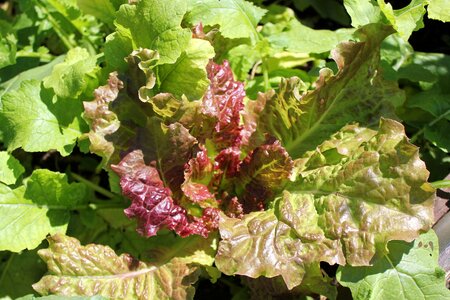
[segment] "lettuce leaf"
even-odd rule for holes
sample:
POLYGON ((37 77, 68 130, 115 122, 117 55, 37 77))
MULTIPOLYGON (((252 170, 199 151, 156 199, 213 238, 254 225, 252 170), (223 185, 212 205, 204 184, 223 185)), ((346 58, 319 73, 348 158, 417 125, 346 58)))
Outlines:
POLYGON ((112 299, 139 298, 152 299, 193 299, 194 289, 191 285, 197 280, 198 274, 195 266, 189 266, 180 259, 176 258, 163 265, 157 265, 147 264, 136 259, 127 254, 117 255, 112 249, 106 246, 91 244, 82 247, 77 239, 61 235, 55 235, 49 238, 49 248, 37 252, 47 264, 49 269, 49 274, 44 277, 32 287, 42 295, 54 294, 62 296, 91 296, 98 295, 112 299))
POLYGON ((418 158, 418 149, 407 141, 402 125, 392 120, 382 120, 378 131, 352 125, 343 128, 314 151, 308 152, 300 159, 296 160, 295 179, 274 202, 271 209, 247 214, 241 219, 222 217, 219 226, 221 238, 215 264, 223 273, 244 275, 254 278, 264 275, 269 278, 281 275, 290 290, 301 283, 307 269, 316 267, 321 260, 332 264, 369 265, 376 251, 383 251, 390 240, 412 241, 422 231, 428 230, 433 222, 434 189, 426 182, 428 175, 424 163, 418 158))
POLYGON ((180 26, 184 15, 187 9, 187 5, 185 0, 178 0, 161 2, 156 0, 149 0, 145 1, 140 1, 134 5, 129 4, 122 5, 116 15, 117 18, 115 22, 118 34, 132 40, 134 50, 140 47, 158 51, 160 55, 159 64, 170 63, 174 63, 182 53, 188 46, 191 36, 190 30, 180 26), (141 29, 146 28, 146 30, 141 29))
POLYGON ((372 23, 390 24, 404 40, 408 40, 412 33, 412 32, 423 28, 423 17, 426 12, 425 5, 426 7, 428 1, 420 0, 413 0, 406 6, 400 9, 393 9, 392 5, 382 0, 373 1, 371 0, 358 1, 352 0, 345 0, 344 5, 352 20, 352 26, 357 28, 357 27, 372 23))
POLYGON ((138 226, 137 231, 144 236, 148 237, 153 236, 163 227, 174 231, 179 235, 183 237, 195 234, 201 235, 206 238, 210 231, 217 228, 218 217, 215 209, 204 208, 201 218, 191 217, 194 220, 189 220, 188 215, 185 209, 177 204, 172 197, 172 192, 164 183, 159 176, 158 171, 155 167, 145 165, 143 151, 137 150, 130 153, 121 161, 119 165, 111 165, 112 169, 121 177, 120 182, 123 194, 132 200, 131 206, 125 210, 125 214, 130 218, 137 218, 138 222, 138 226))
POLYGON ((316 89, 300 95, 298 89, 299 79, 283 80, 277 93, 270 91, 257 99, 261 103, 255 106, 264 107, 258 117, 259 121, 254 134, 250 139, 257 143, 263 139, 264 134, 269 133, 278 139, 293 158, 297 158, 307 150, 311 150, 329 137, 347 123, 356 122, 375 125, 381 116, 395 118, 394 108, 402 103, 404 96, 394 82, 384 81, 378 69, 380 44, 385 37, 392 33, 392 28, 377 24, 371 24, 360 29, 357 33, 363 36, 363 42, 345 42, 338 45, 336 49, 332 51, 332 55, 338 66, 339 72, 333 76, 331 70, 325 68, 320 71, 320 76, 316 83, 316 89))
POLYGON ((450 22, 450 9, 447 3, 443 0, 432 0, 434 1, 429 1, 428 6, 428 15, 430 19, 434 19, 439 20, 443 22, 450 22))
POLYGON ((167 64, 158 66, 157 70, 159 78, 157 88, 158 92, 169 92, 178 98, 184 95, 189 99, 200 99, 205 92, 209 84, 207 77, 206 67, 210 59, 214 58, 214 50, 210 43, 207 41, 199 39, 191 39, 185 50, 174 64, 167 64))

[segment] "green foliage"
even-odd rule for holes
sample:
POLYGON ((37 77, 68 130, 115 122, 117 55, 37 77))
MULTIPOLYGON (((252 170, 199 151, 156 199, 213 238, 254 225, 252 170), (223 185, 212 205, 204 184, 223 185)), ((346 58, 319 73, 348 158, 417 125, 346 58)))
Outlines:
POLYGON ((76 183, 68 184, 66 175, 43 169, 41 170, 35 170, 31 176, 26 180, 22 186, 12 189, 5 185, 0 183, 0 213, 3 216, 0 223, 0 233, 2 237, 0 244, 0 250, 6 250, 17 252, 26 249, 35 249, 48 234, 65 233, 70 217, 69 210, 73 209, 78 205, 82 204, 86 197, 86 186, 80 183, 76 183))
POLYGON ((421 0, 413 0, 406 6, 400 9, 393 10, 391 3, 387 3, 383 0, 367 0, 361 1, 349 0, 345 0, 344 4, 352 20, 352 26, 357 27, 371 23, 378 23, 390 24, 397 31, 400 36, 406 40, 411 36, 412 32, 424 27, 422 19, 426 11, 425 8, 427 1, 421 0))
POLYGON ((443 22, 450 22, 450 9, 447 2, 444 0, 432 0, 434 1, 429 1, 428 8, 428 14, 431 19, 434 19, 439 20, 443 22))
POLYGON ((401 238, 410 241, 422 230, 428 230, 432 220, 433 188, 425 183, 427 176, 424 165, 418 158, 417 148, 404 139, 402 126, 393 120, 383 120, 378 131, 352 126, 345 127, 326 142, 296 161, 296 177, 275 203, 273 209, 249 214, 242 219, 224 218, 220 225, 221 240, 216 258, 216 266, 226 274, 238 274, 256 278, 262 275, 270 278, 281 274, 289 290, 299 285, 309 268, 318 267, 320 260, 333 264, 358 266, 369 264, 377 249, 384 249, 389 240, 401 238), (409 170, 415 169, 420 163, 422 171, 417 174, 411 174, 409 170), (402 152, 400 161, 395 162, 398 150, 402 152), (291 257, 297 257, 298 261, 294 263, 291 257), (384 169, 388 164, 391 171, 384 169), (410 178, 403 177, 408 173, 410 178), (414 191, 411 195, 407 191, 414 191))
POLYGON ((339 282, 351 289, 354 300, 363 299, 393 299, 399 297, 406 299, 446 299, 450 297, 450 292, 442 283, 445 273, 437 264, 439 253, 438 240, 435 232, 431 230, 423 234, 413 242, 410 243, 398 241, 391 241, 387 248, 388 252, 376 258, 372 267, 359 267, 353 268, 345 266, 339 268, 337 276, 339 282))
POLYGON ((49 89, 52 88, 57 96, 63 98, 76 98, 85 90, 90 77, 95 77, 93 73, 96 67, 96 62, 95 57, 90 56, 86 49, 80 48, 74 48, 68 52, 64 62, 54 66, 51 75, 43 79, 43 83, 44 87, 49 89))
POLYGON ((25 170, 18 160, 11 155, 4 151, 0 151, 0 182, 1 182, 7 185, 11 185, 15 184, 18 178, 23 174, 25 170))
POLYGON ((159 65, 156 71, 160 79, 157 84, 159 92, 170 92, 176 97, 180 98, 183 94, 190 99, 199 99, 204 93, 209 83, 206 76, 206 66, 209 60, 214 57, 214 51, 212 46, 206 41, 198 39, 192 39, 189 43, 186 49, 177 60, 174 64, 159 65))
POLYGON ((2 279, 0 282, 0 297, 3 299, 15 299, 29 293, 30 294, 34 292, 34 291, 31 285, 39 280, 44 275, 47 270, 45 264, 37 254, 37 249, 30 251, 24 251, 20 253, 7 253, 6 251, 0 252, 0 256, 2 259, 2 263, 0 263, 0 267, 2 279))
POLYGON ((233 299, 316 299, 320 295, 332 300, 341 297, 342 286, 349 288, 354 299, 446 299, 445 274, 437 265, 438 241, 432 230, 435 188, 447 188, 450 144, 450 59, 444 33, 440 33, 443 47, 425 52, 417 52, 417 35, 428 28, 429 19, 450 22, 449 5, 443 0, 410 0, 401 9, 384 0, 283 0, 269 5, 259 0, 139 0, 22 0, 1 2, 0 11, 0 299, 193 299, 210 280, 213 290, 226 286, 233 299), (323 264, 339 265, 336 275, 323 264))
POLYGON ((65 156, 71 153, 78 137, 82 135, 81 128, 81 121, 79 115, 81 111, 80 104, 74 101, 59 99, 56 103, 53 93, 43 89, 41 82, 36 80, 27 80, 22 82, 18 90, 14 90, 4 95, 1 100, 2 106, 0 112, 0 130, 4 132, 4 141, 10 151, 20 147, 29 152, 44 151, 55 149, 65 156))
POLYGON ((13 64, 16 62, 16 43, 17 41, 14 35, 9 34, 4 37, 0 34, 0 68, 13 64))
POLYGON ((256 29, 256 26, 266 11, 259 7, 257 7, 246 1, 242 0, 225 0, 221 1, 207 0, 188 0, 189 13, 187 15, 186 20, 191 24, 195 25, 201 22, 202 24, 211 26, 218 25, 221 33, 224 37, 232 39, 241 38, 248 38, 253 45, 259 38, 259 34, 256 29))
POLYGON ((188 46, 191 34, 189 29, 183 28, 179 25, 187 9, 186 1, 140 1, 135 5, 122 5, 117 14, 116 25, 118 34, 132 39, 133 48, 141 47, 158 51, 160 55, 159 64, 174 63, 182 53, 188 46), (146 30, 141 30, 146 27, 146 30))

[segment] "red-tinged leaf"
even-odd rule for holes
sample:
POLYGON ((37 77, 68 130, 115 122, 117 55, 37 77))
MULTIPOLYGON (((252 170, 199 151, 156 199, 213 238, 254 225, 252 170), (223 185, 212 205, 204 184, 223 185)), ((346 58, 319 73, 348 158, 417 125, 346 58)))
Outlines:
POLYGON ((214 198, 214 195, 209 192, 208 187, 203 184, 199 183, 191 182, 182 187, 182 189, 185 194, 189 199, 195 203, 204 201, 205 200, 214 198))
POLYGON ((219 225, 220 217, 220 210, 215 208, 209 207, 208 207, 203 210, 202 218, 202 222, 206 228, 210 231, 212 231, 218 229, 219 225))
POLYGON ((232 72, 228 62, 224 61, 223 65, 219 65, 212 62, 207 66, 208 76, 211 83, 206 93, 203 98, 202 109, 202 113, 208 116, 216 118, 217 122, 214 127, 213 139, 218 149, 223 149, 230 146, 238 146, 241 141, 240 131, 243 129, 240 125, 240 113, 244 106, 243 101, 245 94, 243 83, 234 80, 232 72))
POLYGON ((224 149, 216 156, 215 160, 216 164, 215 165, 216 169, 221 170, 228 177, 234 177, 239 172, 241 161, 240 157, 241 153, 240 149, 237 147, 231 147, 224 149))
POLYGON ((185 167, 184 174, 184 182, 181 188, 184 193, 192 202, 196 203, 201 202, 208 199, 214 199, 214 195, 209 191, 208 187, 211 183, 213 172, 214 167, 207 154, 207 150, 202 146, 200 146, 200 150, 197 152, 196 157, 189 160, 185 167))
POLYGON ((196 25, 192 27, 192 37, 195 38, 201 39, 205 39, 206 35, 205 35, 202 23, 201 22, 196 25))
POLYGON ((255 135, 256 130, 259 122, 260 116, 265 107, 267 99, 272 92, 273 95, 274 91, 273 90, 264 94, 260 93, 256 101, 248 101, 242 114, 243 120, 243 128, 241 132, 241 137, 242 145, 255 147, 264 141, 264 137, 262 137, 260 133, 255 135), (259 137, 259 143, 257 142, 259 137))
POLYGON ((48 273, 38 282, 33 285, 34 289, 42 295, 52 294, 52 296, 42 298, 57 299, 92 299, 100 297, 102 299, 133 299, 166 300, 170 299, 179 300, 193 299, 195 290, 192 285, 196 282, 200 272, 197 267, 184 257, 175 257, 166 262, 160 263, 151 263, 140 261, 126 253, 119 256, 110 247, 96 244, 81 245, 79 241, 74 238, 57 234, 48 238, 49 248, 39 250, 38 255, 48 264, 48 273))
POLYGON ((242 218, 244 215, 244 210, 242 204, 236 196, 232 197, 229 197, 224 200, 222 206, 224 212, 228 217, 233 218, 242 218))
POLYGON ((184 180, 184 171, 185 165, 192 156, 197 141, 181 123, 174 123, 167 126, 161 123, 161 120, 157 118, 151 118, 147 123, 147 127, 139 130, 135 148, 142 150, 147 161, 155 161, 163 181, 168 188, 178 197, 180 193, 180 187, 184 180))
POLYGON ((293 161, 285 149, 281 145, 279 141, 274 141, 273 143, 259 146, 248 155, 241 165, 241 170, 238 179, 238 185, 242 191, 244 211, 247 212, 258 210, 263 210, 265 205, 268 201, 272 200, 276 192, 282 189, 284 185, 287 181, 293 169, 293 161))
POLYGON ((121 177, 120 182, 122 188, 123 194, 132 200, 131 206, 125 210, 125 214, 131 218, 136 218, 138 222, 137 232, 147 237, 156 235, 157 231, 164 227, 174 231, 181 236, 187 236, 193 234, 201 235, 207 237, 209 231, 202 220, 195 220, 190 223, 185 209, 175 203, 172 197, 170 189, 165 187, 158 173, 157 169, 151 166, 145 165, 143 153, 139 150, 135 150, 127 155, 118 165, 111 165, 112 169, 121 177))
POLYGON ((90 151, 103 156, 105 160, 108 160, 114 151, 114 146, 112 142, 106 140, 106 136, 111 134, 117 131, 120 125, 120 121, 118 120, 117 116, 113 111, 109 110, 109 103, 113 102, 117 97, 119 93, 119 90, 123 88, 123 83, 117 76, 116 72, 110 74, 109 80, 107 85, 97 88, 94 93, 95 99, 89 102, 83 102, 84 108, 85 109, 84 116, 85 120, 90 124, 91 131, 87 135, 90 142, 90 151))

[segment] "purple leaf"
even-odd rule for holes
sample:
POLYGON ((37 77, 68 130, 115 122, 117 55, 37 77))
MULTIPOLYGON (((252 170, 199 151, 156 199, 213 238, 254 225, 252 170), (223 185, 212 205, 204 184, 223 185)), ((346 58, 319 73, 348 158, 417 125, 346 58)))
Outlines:
POLYGON ((224 61, 222 65, 218 65, 211 61, 207 67, 208 77, 211 83, 203 98, 202 109, 202 113, 208 116, 216 118, 217 122, 214 127, 213 139, 218 149, 223 149, 232 146, 239 146, 241 142, 241 137, 240 133, 242 129, 240 122, 240 113, 244 106, 243 101, 245 94, 243 83, 233 79, 233 74, 228 62, 224 61))
POLYGON ((195 218, 191 223, 188 218, 186 210, 174 202, 170 189, 165 187, 156 168, 152 166, 145 165, 143 154, 141 150, 135 150, 124 157, 124 159, 117 165, 111 165, 112 169, 121 177, 120 184, 122 188, 123 194, 132 200, 131 206, 125 210, 125 214, 130 218, 136 218, 138 222, 137 232, 147 237, 153 236, 163 227, 174 231, 179 235, 183 237, 196 234, 207 237, 209 232, 214 226, 218 225, 217 217, 210 211, 204 211, 202 218, 195 218))

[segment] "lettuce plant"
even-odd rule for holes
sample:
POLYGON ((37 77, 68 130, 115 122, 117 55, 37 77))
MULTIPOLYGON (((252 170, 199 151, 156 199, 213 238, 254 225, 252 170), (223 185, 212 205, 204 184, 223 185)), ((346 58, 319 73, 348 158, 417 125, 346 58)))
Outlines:
MULTIPOLYGON (((235 298, 284 299, 321 295, 333 300, 344 287, 349 287, 354 299, 375 299, 412 298, 419 293, 425 299, 450 297, 444 283, 445 273, 437 264, 437 239, 432 230, 435 190, 428 181, 429 173, 419 155, 419 148, 410 142, 396 113, 406 99, 396 80, 387 80, 381 65, 383 43, 392 37, 406 41, 414 30, 418 30, 427 3, 399 12, 383 1, 363 4, 375 13, 369 17, 356 10, 356 1, 343 1, 354 28, 333 31, 312 29, 300 23, 289 9, 278 6, 262 8, 243 0, 166 1, 142 0, 120 5, 119 1, 105 1, 105 8, 97 12, 85 0, 77 3, 85 15, 95 15, 111 31, 95 57, 84 48, 75 47, 47 69, 40 69, 45 75, 41 82, 35 75, 3 93, 0 104, 1 138, 9 151, 19 148, 29 152, 55 150, 63 156, 70 156, 76 144, 80 150, 98 155, 109 181, 110 192, 70 172, 71 183, 65 175, 47 170, 34 170, 30 177, 22 179, 25 168, 8 152, 0 152, 0 201, 1 214, 7 216, 0 221, 0 249, 16 252, 35 249, 47 235, 48 248, 37 251, 49 270, 32 288, 41 295, 75 296, 120 299, 193 299, 199 278, 213 283, 228 275, 241 280, 241 287, 232 291, 235 298), (306 62, 318 66, 316 73, 301 70, 306 62), (93 190, 110 199, 100 200, 93 190), (308 37, 312 36, 321 42, 313 43, 308 37)), ((430 3, 431 15, 445 20, 430 3)), ((64 9, 53 3, 55 9, 64 16, 64 9)))

